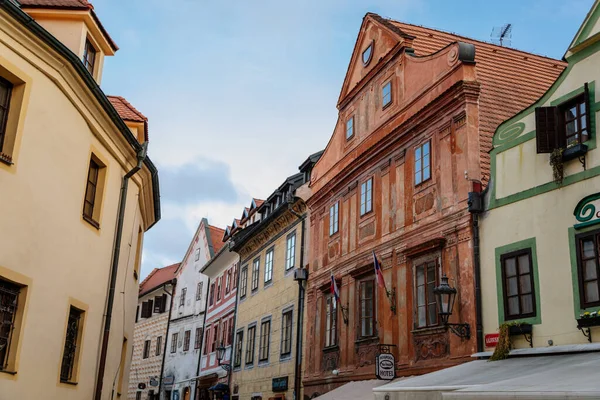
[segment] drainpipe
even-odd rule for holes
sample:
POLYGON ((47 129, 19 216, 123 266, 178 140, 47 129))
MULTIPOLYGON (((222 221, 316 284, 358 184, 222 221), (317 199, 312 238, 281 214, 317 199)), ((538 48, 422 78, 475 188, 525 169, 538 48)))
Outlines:
POLYGON ((473 213, 472 218, 473 240, 473 246, 475 282, 476 312, 476 326, 477 348, 478 353, 484 351, 484 345, 482 321, 482 306, 481 283, 480 248, 479 223, 479 216, 477 213, 473 213))
POLYGON ((163 378, 166 355, 168 340, 168 336, 171 319, 173 303, 173 299, 177 283, 177 279, 174 278, 171 280, 172 290, 170 294, 166 289, 166 282, 163 286, 163 291, 170 295, 170 302, 168 319, 165 337, 163 352, 162 354, 161 369, 159 377, 159 384, 158 391, 159 399, 161 398, 162 390, 163 378))
POLYGON ((210 293, 210 288, 211 280, 208 276, 206 291, 206 299, 204 303, 204 312, 202 330, 202 335, 200 343, 198 364, 197 367, 195 386, 194 394, 195 398, 199 397, 197 393, 199 386, 199 376, 201 368, 201 361, 203 353, 204 339, 206 335, 206 322, 208 307, 208 301, 210 293))
POLYGON ((301 226, 301 231, 300 262, 300 269, 296 270, 294 274, 294 278, 298 283, 298 306, 297 329, 297 337, 295 353, 295 361, 293 400, 299 400, 301 385, 302 348, 303 337, 302 336, 303 317, 304 311, 304 298, 305 294, 304 283, 308 277, 308 272, 304 267, 305 230, 305 222, 306 215, 301 215, 292 209, 292 204, 288 202, 288 210, 302 221, 301 226))
POLYGON ((104 375, 105 371, 112 316, 113 306, 118 273, 119 259, 121 244, 128 185, 129 179, 137 173, 142 167, 143 163, 147 156, 147 141, 139 147, 137 154, 137 163, 134 168, 124 175, 121 187, 118 211, 118 217, 112 256, 108 298, 106 307, 103 337, 101 345, 101 351, 96 382, 96 386, 94 400, 101 400, 104 375))

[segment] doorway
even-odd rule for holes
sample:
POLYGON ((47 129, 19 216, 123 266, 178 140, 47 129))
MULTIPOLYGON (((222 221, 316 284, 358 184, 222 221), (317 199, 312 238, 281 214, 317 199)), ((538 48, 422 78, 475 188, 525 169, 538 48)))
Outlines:
POLYGON ((190 400, 190 388, 188 387, 186 387, 183 392, 183 400, 190 400))

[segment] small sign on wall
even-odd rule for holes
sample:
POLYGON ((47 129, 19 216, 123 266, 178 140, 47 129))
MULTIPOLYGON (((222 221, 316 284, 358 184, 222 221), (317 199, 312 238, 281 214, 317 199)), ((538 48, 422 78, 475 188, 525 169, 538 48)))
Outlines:
POLYGON ((485 337, 485 346, 488 347, 496 347, 498 343, 499 337, 499 333, 493 333, 491 334, 486 334, 485 337))
POLYGON ((288 378, 286 375, 285 377, 281 377, 275 378, 272 379, 272 391, 274 392, 278 392, 287 391, 288 389, 288 378))
POLYGON ((383 353, 376 356, 376 375, 378 379, 385 380, 393 380, 395 377, 395 359, 392 353, 383 353))

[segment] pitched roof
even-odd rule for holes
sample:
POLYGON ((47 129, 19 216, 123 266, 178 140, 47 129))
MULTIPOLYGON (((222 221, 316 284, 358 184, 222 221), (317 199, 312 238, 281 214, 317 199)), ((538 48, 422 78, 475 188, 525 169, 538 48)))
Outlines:
POLYGON ((253 198, 254 202, 256 206, 256 208, 259 208, 264 202, 264 200, 253 198))
POLYGON ((117 51, 119 48, 107 32, 97 16, 91 3, 85 0, 18 0, 22 8, 51 9, 74 10, 89 10, 93 18, 114 51, 117 51))
POLYGON ((490 159, 488 152, 492 147, 492 139, 495 129, 500 123, 536 101, 549 88, 566 66, 563 61, 489 43, 434 29, 391 20, 385 20, 407 34, 414 36, 413 43, 414 52, 416 56, 428 55, 436 52, 452 43, 459 41, 472 44, 476 47, 475 57, 477 78, 481 85, 479 104, 480 119, 479 123, 481 148, 480 153, 483 181, 487 181, 489 177, 490 159))
POLYGON ((116 96, 108 95, 107 97, 113 106, 120 116, 124 121, 128 121, 144 123, 144 130, 145 140, 148 141, 148 118, 145 116, 134 107, 124 98, 120 96, 116 96))
POLYGON ((225 231, 226 230, 210 225, 209 224, 210 238, 210 239, 212 243, 214 254, 217 254, 224 244, 223 239, 225 231))
POLYGON ((161 268, 156 268, 140 283, 139 292, 139 297, 155 289, 165 283, 170 281, 175 278, 175 274, 177 267, 181 264, 177 263, 161 268))

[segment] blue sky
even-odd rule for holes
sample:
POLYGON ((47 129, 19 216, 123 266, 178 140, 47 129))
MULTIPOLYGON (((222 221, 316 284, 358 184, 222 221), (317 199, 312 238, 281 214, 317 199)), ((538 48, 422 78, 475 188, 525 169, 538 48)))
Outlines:
POLYGON ((324 148, 333 130, 337 116, 336 103, 360 25, 366 12, 376 12, 382 16, 452 32, 484 41, 489 40, 492 27, 513 23, 512 47, 557 58, 561 58, 594 0, 449 1, 445 0, 302 0, 298 1, 256 0, 207 1, 203 0, 92 0, 98 15, 120 49, 115 56, 106 60, 102 85, 105 93, 124 96, 149 118, 150 154, 160 169, 163 220, 145 236, 142 275, 169 263, 181 261, 200 219, 206 216, 211 224, 223 227, 239 216, 252 197, 265 198, 310 154, 324 148))

